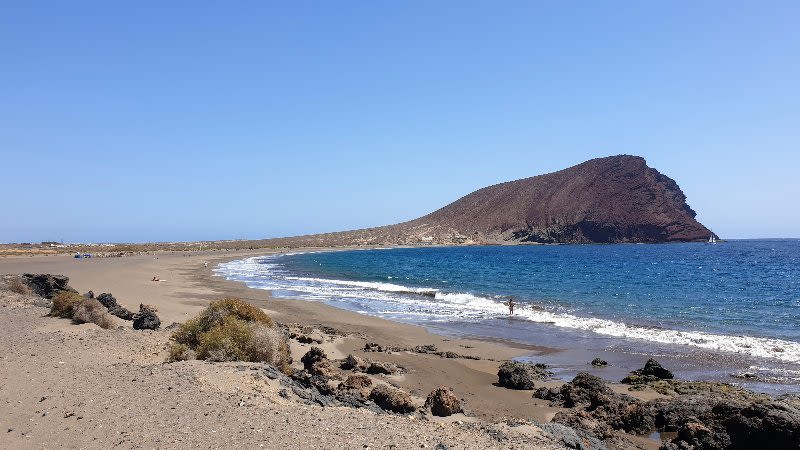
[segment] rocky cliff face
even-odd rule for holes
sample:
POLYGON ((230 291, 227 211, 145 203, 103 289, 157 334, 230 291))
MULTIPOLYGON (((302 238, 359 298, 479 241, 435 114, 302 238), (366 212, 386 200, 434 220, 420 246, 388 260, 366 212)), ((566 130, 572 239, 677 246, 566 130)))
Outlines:
POLYGON ((408 222, 384 227, 279 240, 289 245, 315 245, 485 243, 605 243, 693 241, 707 240, 713 233, 695 219, 696 213, 687 205, 685 196, 675 181, 648 166, 642 157, 622 155, 595 159, 557 172, 499 184, 480 189, 428 215, 408 222))

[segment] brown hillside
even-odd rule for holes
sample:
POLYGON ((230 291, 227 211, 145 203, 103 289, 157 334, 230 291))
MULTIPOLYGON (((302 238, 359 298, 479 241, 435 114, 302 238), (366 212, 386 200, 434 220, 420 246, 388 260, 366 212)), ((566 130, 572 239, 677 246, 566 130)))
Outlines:
POLYGON ((695 219, 695 212, 687 205, 685 196, 675 181, 648 166, 642 157, 623 155, 594 159, 557 172, 499 184, 480 189, 426 216, 400 224, 377 228, 273 240, 277 243, 296 246, 323 245, 367 245, 467 243, 603 243, 693 241, 707 240, 712 233, 695 219))

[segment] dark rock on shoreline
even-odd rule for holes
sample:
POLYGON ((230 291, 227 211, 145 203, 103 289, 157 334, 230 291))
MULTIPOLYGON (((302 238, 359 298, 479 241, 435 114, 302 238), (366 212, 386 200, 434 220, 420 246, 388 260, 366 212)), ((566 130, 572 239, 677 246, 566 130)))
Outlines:
POLYGON ((68 285, 69 278, 63 275, 41 274, 31 274, 27 273, 22 275, 22 282, 30 288, 33 292, 41 297, 51 300, 62 291, 74 292, 77 293, 77 291, 68 285))
MULTIPOLYGON (((662 450, 708 450, 761 448, 778 449, 800 449, 800 399, 790 397, 774 399, 720 383, 684 382, 660 379, 657 383, 674 387, 671 398, 662 398, 645 402, 627 395, 613 392, 602 379, 583 372, 558 389, 539 388, 533 397, 549 400, 555 405, 569 408, 556 414, 553 421, 582 431, 603 440, 611 439, 620 431, 637 435, 647 435, 653 431, 678 433, 676 437, 662 446, 662 450)), ((668 375, 654 364, 649 364, 649 370, 643 371, 642 376, 668 375)))
POLYGON ((591 365, 597 367, 604 367, 608 365, 607 361, 604 360, 600 358, 596 358, 591 361, 591 365))
POLYGON ((658 362, 651 358, 646 362, 644 367, 631 372, 628 376, 621 380, 621 383, 630 384, 641 384, 661 380, 666 380, 673 379, 673 374, 668 370, 661 366, 658 362))
POLYGON ((531 364, 512 361, 506 361, 498 368, 498 384, 507 388, 521 390, 532 390, 535 386, 534 381, 541 380, 551 377, 552 373, 547 370, 545 365, 539 364, 531 364))

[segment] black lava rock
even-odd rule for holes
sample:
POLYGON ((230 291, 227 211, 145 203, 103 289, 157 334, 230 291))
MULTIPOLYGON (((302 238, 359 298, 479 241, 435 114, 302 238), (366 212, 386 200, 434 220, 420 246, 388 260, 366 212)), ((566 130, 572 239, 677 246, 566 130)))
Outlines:
POLYGON ((505 387, 520 390, 532 390, 535 386, 534 381, 546 379, 553 374, 546 369, 546 366, 539 364, 536 365, 511 361, 507 361, 500 366, 498 372, 498 385, 505 387))
POLYGON ((154 330, 159 328, 161 323, 160 319, 155 313, 151 311, 141 313, 137 314, 133 321, 133 328, 137 330, 154 330))

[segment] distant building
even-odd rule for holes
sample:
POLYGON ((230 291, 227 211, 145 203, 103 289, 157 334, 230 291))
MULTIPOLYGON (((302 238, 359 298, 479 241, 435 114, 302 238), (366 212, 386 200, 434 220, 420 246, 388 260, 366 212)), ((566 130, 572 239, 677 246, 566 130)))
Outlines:
POLYGON ((41 241, 41 246, 46 247, 54 247, 60 244, 59 242, 51 241, 43 241, 42 243, 41 241))

